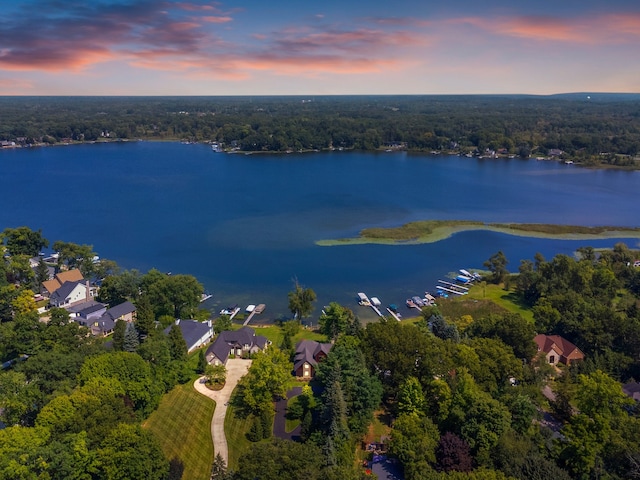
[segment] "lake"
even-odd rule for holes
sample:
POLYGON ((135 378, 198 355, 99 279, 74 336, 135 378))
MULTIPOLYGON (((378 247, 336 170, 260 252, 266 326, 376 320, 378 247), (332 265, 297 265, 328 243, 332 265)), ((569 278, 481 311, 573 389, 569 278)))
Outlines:
MULTIPOLYGON (((315 241, 354 236, 364 227, 397 226, 413 220, 440 219, 477 220, 487 222, 548 223, 583 225, 640 226, 640 172, 583 169, 554 162, 513 159, 480 159, 443 155, 347 152, 252 155, 214 153, 207 145, 145 142, 118 143, 0 150, 1 229, 25 225, 42 231, 52 244, 56 239, 90 245, 102 257, 117 261, 123 268, 193 274, 214 297, 203 305, 215 311, 229 304, 268 304, 261 321, 287 315, 287 295, 296 279, 319 295, 312 321, 318 317, 321 306, 333 301, 350 306, 364 321, 373 317, 371 310, 357 306, 356 292, 379 297, 384 304, 403 304, 406 297, 434 290, 437 280, 461 269, 479 268, 494 253, 501 249, 509 260, 508 270, 516 272, 521 259, 532 259, 536 251, 551 259, 556 253, 572 254, 579 246, 610 247, 620 240, 576 241, 526 238, 482 231, 465 232, 433 244, 392 246, 382 245, 316 246, 315 241)), ((638 247, 638 239, 626 240, 628 246, 638 247)))

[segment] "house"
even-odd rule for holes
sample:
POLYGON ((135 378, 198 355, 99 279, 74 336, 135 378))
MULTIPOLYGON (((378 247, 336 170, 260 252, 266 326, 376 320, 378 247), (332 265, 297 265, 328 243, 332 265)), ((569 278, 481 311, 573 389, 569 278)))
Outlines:
POLYGON ((314 377, 317 364, 325 358, 326 358, 333 345, 329 343, 321 343, 311 340, 301 340, 296 346, 294 358, 294 370, 295 376, 305 379, 310 379, 314 377))
POLYGON ((622 386, 623 392, 637 402, 640 402, 640 383, 636 382, 631 382, 622 386))
MULTIPOLYGON (((175 324, 180 328, 183 337, 187 345, 187 348, 189 353, 208 342, 213 336, 213 329, 211 320, 205 322, 201 322, 194 320, 186 320, 176 319, 175 324)), ((168 334, 172 327, 172 326, 165 328, 164 333, 168 334)))
POLYGON ((79 281, 66 281, 49 296, 49 304, 55 307, 65 308, 79 303, 88 302, 91 298, 91 291, 88 283, 83 280, 79 281))
POLYGON ((66 309, 70 315, 71 320, 84 326, 89 326, 88 322, 89 322, 102 316, 107 310, 107 305, 102 303, 91 300, 91 301, 72 306, 66 309))
POLYGON ((584 355, 580 350, 580 349, 570 342, 559 335, 549 335, 540 334, 533 338, 538 348, 538 352, 544 352, 546 359, 549 364, 556 365, 560 362, 569 366, 572 362, 584 360, 584 355))
POLYGON ((81 274, 80 270, 76 269, 64 271, 55 275, 53 279, 46 281, 42 283, 42 292, 45 296, 49 297, 66 282, 73 282, 84 281, 83 275, 81 274))
POLYGON ((135 320, 136 307, 131 302, 127 301, 108 309, 106 305, 95 301, 90 301, 83 304, 73 306, 68 309, 71 315, 71 319, 80 325, 89 328, 94 336, 107 336, 113 332, 115 324, 119 319, 130 323, 135 320))
POLYGON ((225 331, 221 332, 213 343, 206 351, 205 356, 208 363, 215 365, 225 364, 231 354, 238 357, 252 354, 265 349, 269 343, 265 336, 256 335, 253 329, 246 326, 234 331, 225 331))

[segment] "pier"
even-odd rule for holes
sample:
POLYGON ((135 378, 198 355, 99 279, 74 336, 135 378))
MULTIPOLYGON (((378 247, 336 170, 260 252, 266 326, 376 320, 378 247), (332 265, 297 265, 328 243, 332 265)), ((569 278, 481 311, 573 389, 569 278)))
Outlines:
POLYGON ((452 288, 456 287, 455 288, 467 291, 469 290, 469 288, 464 286, 449 282, 441 280, 438 280, 438 282, 448 286, 448 287, 452 288))
MULTIPOLYGON (((383 317, 384 316, 377 307, 364 293, 361 292, 357 294, 359 301, 359 305, 364 306, 370 306, 379 317, 383 317)), ((380 301, 375 297, 372 297, 372 299, 375 299, 377 304, 380 305, 380 301)))
POLYGON ((401 320, 398 313, 396 313, 388 307, 386 309, 392 317, 396 319, 399 323, 401 320))
POLYGON ((252 310, 248 317, 247 317, 243 323, 243 327, 249 324, 254 315, 261 314, 267 306, 264 304, 260 304, 253 308, 252 310))
POLYGON ((440 290, 459 295, 466 295, 469 293, 465 291, 456 290, 441 286, 438 286, 437 289, 440 290))

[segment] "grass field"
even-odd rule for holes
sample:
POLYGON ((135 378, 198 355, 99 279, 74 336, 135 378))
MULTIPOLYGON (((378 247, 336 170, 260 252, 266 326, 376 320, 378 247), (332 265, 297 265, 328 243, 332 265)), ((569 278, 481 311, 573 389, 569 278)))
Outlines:
POLYGON ((211 421, 216 403, 195 391, 191 382, 184 385, 179 385, 163 397, 159 407, 142 426, 149 429, 159 440, 166 457, 170 460, 177 459, 181 462, 184 468, 182 480, 209 480, 213 458, 213 446, 211 434, 211 421))
POLYGON ((242 416, 234 405, 233 397, 228 407, 225 419, 225 431, 227 438, 229 458, 228 464, 229 468, 236 469, 238 465, 238 460, 241 454, 250 448, 251 443, 246 436, 250 429, 254 419, 253 415, 242 416))
MULTIPOLYGON (((262 335, 272 342, 277 346, 281 344, 283 337, 282 329, 276 325, 269 325, 271 326, 259 327, 254 327, 255 329, 256 335, 262 335)), ((299 341, 304 339, 322 342, 328 341, 327 340, 326 336, 309 329, 301 328, 299 332, 294 336, 293 341, 294 345, 299 341)))
POLYGON ((466 297, 473 300, 490 300, 511 313, 518 313, 524 318, 533 323, 533 311, 528 307, 519 302, 515 292, 511 291, 505 291, 502 285, 488 284, 486 286, 480 285, 473 286, 466 297))

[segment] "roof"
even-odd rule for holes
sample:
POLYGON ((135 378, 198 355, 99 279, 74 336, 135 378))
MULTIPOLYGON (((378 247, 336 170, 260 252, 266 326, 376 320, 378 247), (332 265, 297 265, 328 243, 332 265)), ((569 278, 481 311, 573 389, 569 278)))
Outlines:
POLYGON ((79 281, 67 281, 62 284, 62 286, 55 290, 55 291, 51 296, 52 300, 58 299, 64 301, 73 291, 77 286, 82 286, 85 290, 86 288, 83 280, 79 281))
POLYGON ((249 327, 245 326, 237 330, 221 332, 215 340, 206 351, 206 356, 213 354, 224 363, 227 359, 232 347, 239 346, 249 345, 250 348, 254 346, 264 349, 267 344, 267 338, 259 335, 255 335, 255 331, 249 327))
MULTIPOLYGON (((209 332, 213 330, 211 326, 208 322, 201 322, 194 320, 182 320, 178 319, 176 323, 180 330, 189 350, 204 336, 209 332)), ((164 331, 167 335, 173 326, 169 326, 164 331)))
POLYGON ((110 316, 114 321, 124 316, 132 313, 136 311, 136 308, 130 301, 126 301, 111 308, 106 311, 106 314, 110 316))
POLYGON ((58 272, 53 279, 45 281, 42 284, 45 289, 51 294, 52 294, 58 289, 66 282, 76 282, 84 280, 84 279, 81 273, 78 269, 73 269, 68 271, 58 272))
POLYGON ((555 347, 560 350, 561 355, 567 357, 574 353, 578 353, 580 357, 583 357, 582 352, 572 343, 558 335, 549 335, 539 334, 534 337, 534 341, 537 345, 538 349, 548 353, 555 347))
POLYGON ((625 394, 637 401, 640 401, 640 383, 636 382, 632 382, 622 386, 622 389, 625 394))
POLYGON ((317 365, 317 356, 321 353, 328 355, 333 345, 330 343, 321 343, 311 340, 301 340, 296 346, 294 358, 294 370, 296 370, 305 363, 308 363, 313 366, 317 365))
POLYGON ((95 301, 91 300, 91 301, 77 305, 72 306, 67 309, 70 313, 74 313, 82 317, 87 318, 92 314, 98 312, 102 310, 106 311, 106 305, 102 303, 95 301))

